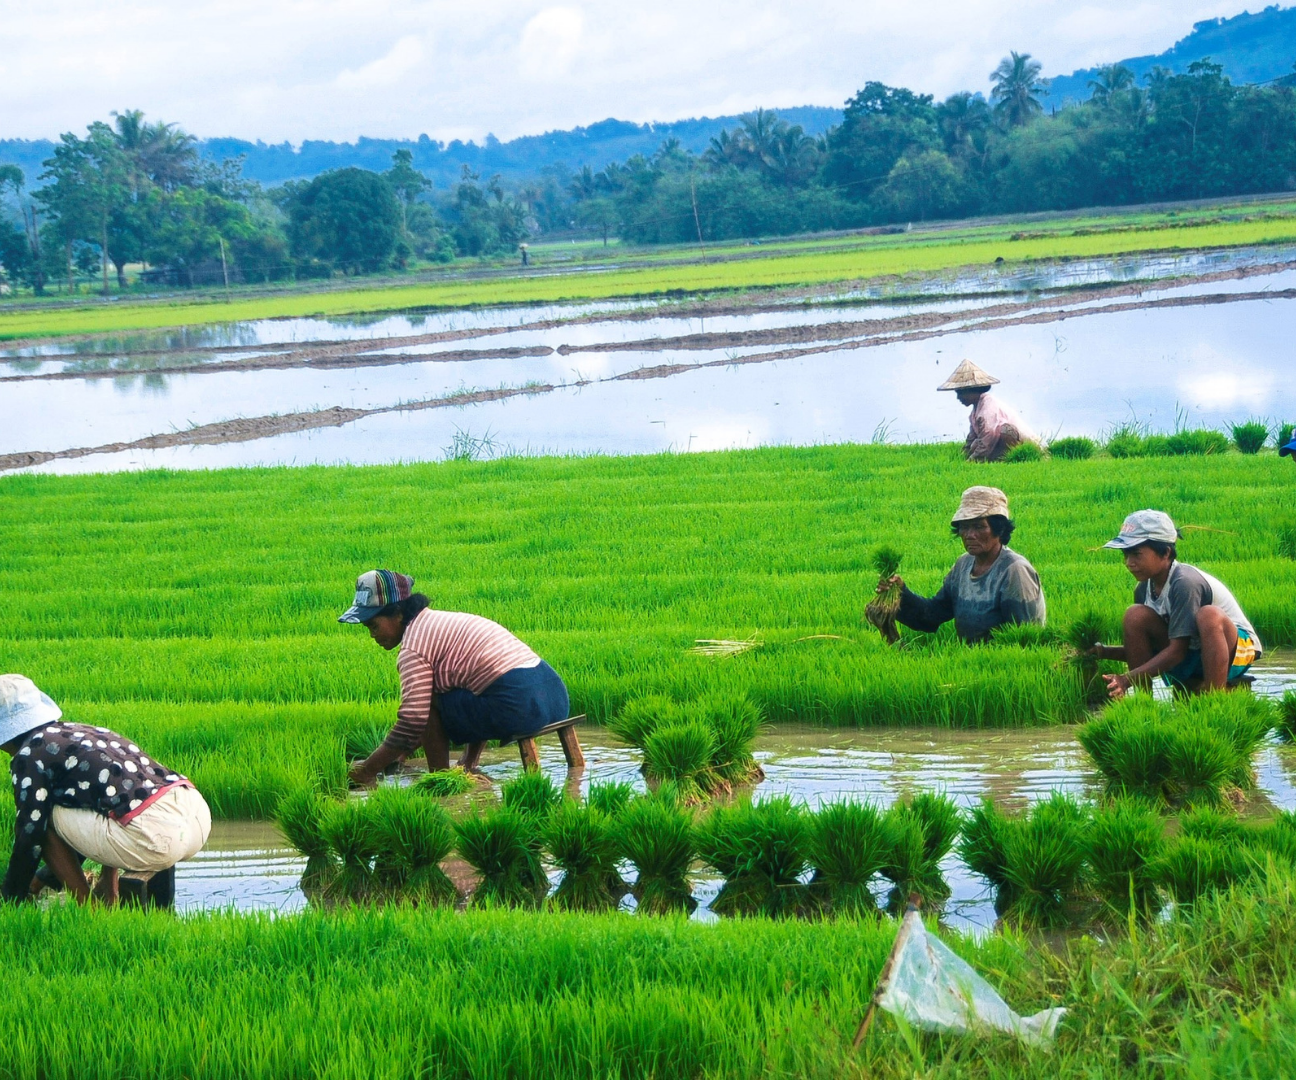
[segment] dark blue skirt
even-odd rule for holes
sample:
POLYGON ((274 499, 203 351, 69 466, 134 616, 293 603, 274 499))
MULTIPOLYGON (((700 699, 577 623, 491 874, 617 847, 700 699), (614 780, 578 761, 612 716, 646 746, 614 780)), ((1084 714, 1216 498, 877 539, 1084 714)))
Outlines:
POLYGON ((532 734, 550 724, 566 719, 569 714, 569 695, 561 679, 545 661, 532 668, 516 668, 499 677, 478 695, 464 689, 454 689, 436 697, 443 728, 452 743, 462 744, 492 740, 508 740, 532 734))

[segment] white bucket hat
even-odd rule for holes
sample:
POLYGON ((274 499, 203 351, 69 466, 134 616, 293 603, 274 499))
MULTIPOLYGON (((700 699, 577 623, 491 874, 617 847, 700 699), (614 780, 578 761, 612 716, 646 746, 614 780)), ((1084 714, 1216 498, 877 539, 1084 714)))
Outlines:
POLYGON ((950 524, 996 516, 1010 517, 1007 496, 1001 489, 983 486, 973 486, 963 492, 959 506, 950 524))
POLYGON ((46 724, 58 721, 62 716, 61 710, 53 700, 43 692, 28 678, 19 674, 0 674, 0 745, 46 724))

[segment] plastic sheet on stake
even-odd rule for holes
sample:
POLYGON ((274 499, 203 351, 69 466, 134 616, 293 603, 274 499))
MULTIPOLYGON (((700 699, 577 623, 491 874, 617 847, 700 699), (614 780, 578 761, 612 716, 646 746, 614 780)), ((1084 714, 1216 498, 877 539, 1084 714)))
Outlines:
POLYGON ((1014 1035, 1030 1046, 1049 1047, 1066 1008, 1051 1008, 1027 1017, 1017 1015, 976 971, 926 930, 918 911, 909 911, 903 919, 888 979, 877 999, 879 1007, 926 1031, 957 1033, 990 1029, 1014 1035))

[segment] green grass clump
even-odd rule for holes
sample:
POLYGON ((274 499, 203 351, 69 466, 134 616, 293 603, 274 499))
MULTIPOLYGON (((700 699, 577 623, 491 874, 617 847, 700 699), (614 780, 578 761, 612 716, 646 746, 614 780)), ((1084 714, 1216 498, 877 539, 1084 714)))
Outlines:
POLYGON ((289 843, 308 860, 302 878, 302 889, 307 892, 324 887, 336 866, 324 826, 331 803, 311 788, 303 786, 292 790, 281 801, 276 809, 275 820, 289 843))
POLYGON ((661 726, 647 736, 643 747, 645 775, 651 783, 670 782, 675 784, 685 802, 698 800, 713 786, 710 774, 712 758, 716 751, 716 738, 711 728, 700 720, 694 720, 661 726))
POLYGON ((1088 823, 1088 812, 1068 796, 1055 792, 1050 798, 1035 805, 1024 818, 1015 822, 1003 835, 1004 878, 1011 899, 1002 906, 1003 913, 1029 926, 1058 926, 1069 920, 1068 908, 1081 897, 1085 856, 1082 840, 1088 823))
POLYGON ((916 893, 928 904, 943 902, 950 893, 938 864, 952 849, 960 829, 960 814, 953 800, 943 795, 920 793, 907 802, 897 802, 882 819, 887 842, 887 854, 879 872, 894 885, 888 905, 893 909, 902 908, 910 893, 916 893))
POLYGON ((554 862, 564 874, 553 896, 554 905, 568 910, 599 911, 614 909, 628 890, 617 869, 619 855, 613 828, 613 820, 595 807, 566 800, 551 816, 545 826, 545 844, 554 862))
POLYGON ((1096 807, 1081 839, 1093 889, 1104 903, 1120 914, 1127 915, 1131 909, 1144 916, 1155 914, 1160 906, 1159 885, 1159 869, 1166 850, 1165 823, 1159 814, 1145 804, 1125 799, 1116 799, 1096 807))
POLYGON ((524 771, 501 786, 501 799, 503 806, 527 818, 542 820, 546 818, 557 808, 564 798, 563 792, 546 773, 536 770, 524 771))
POLYGON ((618 817, 630 803, 635 793, 634 787, 631 783, 623 781, 595 781, 590 784, 587 800, 589 805, 610 818, 618 817))
POLYGON ((850 916, 870 913, 876 916, 879 912, 871 887, 887 856, 888 839, 882 815, 874 804, 839 800, 824 806, 813 817, 810 830, 808 854, 814 873, 810 883, 810 892, 822 909, 835 915, 850 916))
POLYGON ((1292 560, 1296 560, 1296 522, 1279 526, 1277 537, 1277 549, 1280 556, 1292 560))
POLYGON ((463 794, 476 790, 478 784, 463 768, 454 767, 449 769, 426 772, 412 785, 413 789, 425 795, 437 798, 446 798, 463 794))
POLYGON ((710 761, 710 775, 726 785, 744 784, 763 778, 763 773, 753 756, 753 747, 763 725, 763 711, 745 694, 712 693, 699 698, 686 708, 686 714, 706 725, 712 733, 715 742, 710 761))
POLYGON ((1025 441, 1014 446, 1007 450, 1001 460, 1005 463, 1018 463, 1037 462, 1043 460, 1045 455, 1039 444, 1031 441, 1025 441))
POLYGON ((373 887, 372 864, 380 849, 378 835, 374 827, 374 816, 366 799, 349 799, 343 802, 331 804, 323 817, 322 830, 332 852, 341 865, 329 883, 327 895, 333 899, 357 902, 368 898, 373 887))
POLYGON ((1097 449, 1097 445, 1091 438, 1081 437, 1067 437, 1054 440, 1049 445, 1049 457, 1064 460, 1085 460, 1093 457, 1097 449))
POLYGON ((980 804, 969 813, 962 826, 958 847, 959 855, 971 871, 985 878, 996 890, 996 908, 1002 914, 1001 904, 1011 903, 1011 889, 1007 872, 1007 837, 1016 823, 1004 814, 989 797, 985 797, 980 804))
POLYGON ((631 889, 640 912, 647 914, 665 914, 678 911, 687 911, 696 906, 687 877, 697 849, 692 815, 674 800, 673 785, 663 784, 667 797, 660 790, 656 795, 634 798, 615 821, 613 833, 618 851, 637 869, 638 877, 631 889))
POLYGON ((808 870, 811 845, 811 822, 803 807, 795 804, 785 796, 757 802, 741 802, 714 808, 701 822, 696 831, 698 855, 726 879, 710 910, 720 915, 763 915, 776 918, 807 913, 811 900, 809 889, 800 879, 808 870))
POLYGON ((1296 691, 1287 691, 1280 702, 1274 728, 1279 737, 1285 742, 1291 743, 1296 740, 1296 691))
POLYGON ((626 702, 608 721, 608 726, 614 735, 628 744, 642 749, 648 736, 659 727, 681 722, 684 718, 681 707, 670 698, 659 694, 650 694, 626 702))
POLYGON ((1253 868, 1252 859, 1245 847, 1215 837, 1184 835, 1172 841, 1156 865, 1157 876, 1179 905, 1192 905, 1206 895, 1223 890, 1243 879, 1253 868))
POLYGON ((536 907, 548 892, 548 883, 540 859, 540 821, 506 806, 467 815, 453 822, 457 838, 456 849, 463 858, 481 877, 471 897, 473 904, 499 905, 511 907, 536 907))
POLYGON ((1270 703, 1244 692, 1201 695, 1173 703, 1156 702, 1149 694, 1138 694, 1109 705, 1101 715, 1082 726, 1077 737, 1104 778, 1108 795, 1142 798, 1166 807, 1224 804, 1231 791, 1244 791, 1254 786, 1251 759, 1273 723, 1270 703))
POLYGON ((1215 455, 1227 453, 1230 448, 1229 439, 1222 432, 1206 429, 1191 429, 1179 431, 1168 437, 1169 453, 1176 455, 1215 455))
POLYGON ((1241 453, 1251 455, 1256 454, 1262 449, 1269 438, 1270 430, 1268 424, 1260 421, 1250 420, 1245 422, 1232 424, 1230 430, 1234 444, 1241 453))
POLYGON ((439 866, 454 848, 454 831, 450 817, 442 807, 409 791, 383 786, 368 797, 376 853, 373 865, 373 886, 392 898, 431 906, 453 903, 457 895, 454 885, 439 866))

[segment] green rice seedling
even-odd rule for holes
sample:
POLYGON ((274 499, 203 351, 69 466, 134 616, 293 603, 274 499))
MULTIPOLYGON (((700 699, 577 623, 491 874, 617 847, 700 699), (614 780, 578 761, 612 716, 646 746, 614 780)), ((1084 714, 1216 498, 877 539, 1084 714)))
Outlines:
POLYGON ((702 721, 694 720, 664 726, 655 730, 646 738, 644 746, 644 772, 650 782, 670 781, 677 786, 679 795, 687 802, 699 799, 712 787, 711 762, 716 751, 716 738, 712 729, 702 721))
POLYGON ((1283 695, 1277 713, 1274 729, 1281 740, 1288 743, 1296 740, 1296 691, 1289 690, 1283 695))
POLYGON ((1209 893, 1224 889, 1245 877, 1253 864, 1245 848, 1210 837, 1180 836, 1170 844, 1155 866, 1157 878, 1179 905, 1190 905, 1209 893))
POLYGON ((472 895, 473 904, 494 904, 512 907, 535 907, 549 890, 539 855, 541 845, 538 833, 542 822, 506 806, 468 814, 454 822, 458 852, 470 866, 480 874, 480 880, 472 895))
POLYGON ((657 795, 634 798, 614 823, 613 832, 618 852, 636 868, 639 876, 630 890, 636 899, 639 911, 645 914, 662 914, 690 910, 696 906, 688 881, 688 874, 695 855, 694 825, 691 814, 680 806, 657 795))
POLYGON ((729 785, 749 783, 763 778, 763 772, 753 756, 753 747, 763 725, 763 715, 759 707, 744 694, 718 694, 712 693, 699 699, 686 708, 686 715, 707 725, 713 733, 715 743, 710 762, 710 774, 729 785))
POLYGON ((597 781, 591 783, 587 798, 588 804, 610 818, 618 817, 634 796, 634 787, 631 783, 623 781, 597 781))
POLYGON ((1229 845, 1238 845, 1246 843, 1246 835, 1249 831, 1237 816, 1208 806, 1190 808, 1179 816, 1180 835, 1216 841, 1229 845))
POLYGON ((525 817, 541 820, 546 819, 563 801, 563 793, 548 775, 538 771, 524 771, 501 786, 501 801, 505 807, 525 817))
POLYGON ((878 574, 878 586, 881 590, 870 600, 865 610, 866 619, 878 629, 885 641, 892 645, 899 640, 896 622, 901 596, 901 587, 893 582, 898 572, 903 555, 895 549, 885 545, 877 548, 871 556, 871 564, 878 574))
POLYGON ((545 825, 545 844, 554 862, 564 873, 553 898, 555 906, 571 910, 597 911, 614 909, 628 890, 617 869, 619 854, 613 830, 613 819, 594 807, 567 800, 554 812, 545 825))
POLYGON ((996 890, 996 910, 1002 914, 1002 908, 1011 904, 1012 892, 1007 873, 1006 847, 1008 834, 1018 826, 1018 821, 1009 818, 1000 811, 991 798, 987 797, 967 815, 963 823, 957 849, 960 857, 970 870, 986 879, 996 890))
POLYGON ((456 767, 448 769, 426 772, 411 786, 419 793, 436 798, 446 798, 468 793, 477 789, 477 782, 463 768, 456 767))
POLYGON ((374 825, 373 814, 366 799, 349 799, 343 802, 330 805, 323 818, 322 828, 331 850, 340 862, 340 868, 329 883, 328 894, 333 899, 356 901, 365 900, 373 888, 372 863, 379 851, 378 838, 374 825))
POLYGON ((1087 823, 1087 812, 1065 794, 1055 792, 1049 799, 1035 805, 1024 819, 1002 833, 1005 883, 1012 899, 1003 905, 1004 913, 1030 926, 1058 926, 1067 920, 1068 908, 1080 897, 1085 857, 1082 839, 1087 823))
POLYGON ((304 786, 291 790, 281 801, 276 810, 275 821, 291 845, 307 858, 302 880, 302 890, 310 893, 326 886, 336 866, 324 828, 324 823, 331 804, 311 788, 304 786))
POLYGON ((1097 444, 1091 439, 1082 436, 1078 437, 1066 437, 1052 441, 1049 445, 1049 453, 1051 458, 1067 460, 1082 460, 1092 458, 1097 450, 1097 444))
POLYGON ((1287 559, 1296 560, 1296 522, 1279 526, 1277 537, 1277 551, 1279 555, 1287 559))
POLYGON ((811 822, 808 855, 814 871, 809 890, 822 909, 836 915, 878 914, 877 904, 870 887, 887 857, 887 837, 881 813, 874 804, 849 801, 838 801, 822 806, 811 822))
POLYGON ((778 918, 807 913, 810 905, 810 890, 800 879, 808 870, 811 841, 809 815, 786 796, 758 802, 742 802, 713 809, 697 827, 697 847, 700 857, 724 876, 725 882, 710 909, 720 915, 762 915, 778 918))
POLYGON ((1268 424, 1257 420, 1249 420, 1245 422, 1232 424, 1230 430, 1234 444, 1241 453, 1251 455, 1256 454, 1262 449, 1269 438, 1270 430, 1268 424))
POLYGON ((1166 852, 1165 826, 1162 817, 1144 803, 1118 798, 1095 808, 1090 823, 1080 836, 1083 853, 1089 867, 1092 887, 1102 901, 1121 915, 1127 915, 1131 909, 1144 916, 1154 915, 1159 908, 1158 868, 1166 852))
POLYGON ((1222 694, 1215 693, 1193 696, 1179 703, 1183 716, 1191 722, 1197 722, 1209 728, 1228 741, 1234 752, 1234 765, 1229 777, 1229 783, 1244 790, 1254 787, 1255 775, 1251 761, 1275 725, 1277 710, 1272 699, 1256 694, 1234 692, 1222 694))
POLYGON ((346 732, 345 739, 345 755, 348 760, 366 759, 385 741, 389 729, 376 719, 362 723, 346 732))
POLYGON ((1180 452, 1176 448, 1171 436, 1157 433, 1150 433, 1143 438, 1140 457, 1166 457, 1173 456, 1180 452))
POLYGON ((943 901, 950 893, 938 864, 951 850, 958 835, 960 816, 956 804, 946 796, 920 792, 909 803, 897 802, 883 818, 887 841, 887 858, 881 869, 881 874, 894 884, 889 906, 901 907, 911 892, 916 892, 927 902, 943 901))
POLYGON ((1169 453, 1176 455, 1214 455, 1226 453, 1230 447, 1229 439, 1222 432, 1206 429, 1180 430, 1168 438, 1169 453))
POLYGON ((1090 651, 1094 645, 1102 643, 1110 632, 1107 618, 1101 613, 1091 609, 1084 612, 1070 623, 1065 633, 1068 662, 1078 671, 1084 690, 1086 701, 1091 707, 1103 702, 1107 697, 1106 683, 1100 678, 1099 663, 1090 651))
POLYGON ((453 903, 457 894, 453 884, 441 869, 440 864, 454 848, 454 831, 450 817, 442 807, 409 791, 389 787, 378 789, 368 798, 375 838, 376 855, 373 866, 373 879, 375 886, 397 899, 408 899, 420 904, 432 905, 453 903))
POLYGON ((663 695, 654 694, 633 699, 625 703, 608 721, 608 728, 623 742, 642 749, 649 734, 658 727, 676 723, 683 719, 681 707, 673 700, 663 695))
POLYGON ((1004 463, 1021 463, 1042 461, 1045 455, 1041 447, 1037 442, 1025 441, 1007 450, 1002 459, 1004 463))
POLYGON ((1107 437, 1103 447, 1111 457, 1119 459, 1145 456, 1145 429, 1136 423, 1128 422, 1113 428, 1107 437))

